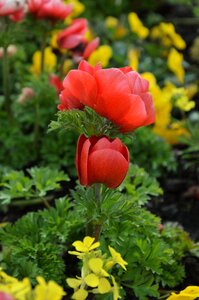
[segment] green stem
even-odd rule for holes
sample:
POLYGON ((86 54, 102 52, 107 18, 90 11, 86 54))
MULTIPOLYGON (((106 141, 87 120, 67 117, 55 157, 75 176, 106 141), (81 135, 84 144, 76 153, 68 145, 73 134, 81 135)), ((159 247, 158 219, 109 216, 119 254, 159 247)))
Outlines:
POLYGON ((4 46, 3 63, 3 88, 5 104, 6 111, 8 116, 9 120, 12 120, 11 100, 10 96, 9 79, 10 72, 9 69, 9 60, 7 48, 8 47, 4 46))
POLYGON ((39 204, 43 202, 48 209, 50 206, 48 201, 50 201, 54 198, 49 196, 50 197, 43 198, 39 198, 27 200, 28 199, 20 200, 15 200, 9 204, 12 206, 18 207, 19 206, 26 206, 35 205, 39 204))
POLYGON ((42 37, 41 46, 41 71, 40 75, 41 75, 45 72, 44 71, 45 63, 44 65, 45 59, 45 55, 46 39, 46 34, 44 33, 42 37))
MULTIPOLYGON (((101 184, 96 184, 94 185, 95 193, 95 200, 96 200, 99 211, 101 211, 101 184)), ((93 230, 93 235, 91 236, 95 237, 95 241, 99 241, 102 230, 103 222, 101 222, 99 223, 94 225, 93 230)))
POLYGON ((38 146, 39 140, 40 131, 39 124, 39 105, 38 100, 39 99, 35 98, 35 112, 34 129, 34 144, 36 156, 37 159, 38 155, 39 145, 38 146))

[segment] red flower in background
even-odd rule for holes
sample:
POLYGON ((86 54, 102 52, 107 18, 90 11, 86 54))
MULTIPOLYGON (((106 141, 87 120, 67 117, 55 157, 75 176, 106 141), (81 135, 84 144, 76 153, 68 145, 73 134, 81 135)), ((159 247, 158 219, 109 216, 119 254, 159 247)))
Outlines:
POLYGON ((28 0, 28 4, 29 12, 33 14, 37 18, 46 18, 52 20, 64 20, 72 11, 72 7, 71 5, 67 5, 61 0, 28 0))
POLYGON ((14 300, 14 298, 10 295, 4 292, 1 292, 0 290, 0 300, 14 300))
POLYGON ((62 81, 57 75, 53 74, 52 73, 49 77, 49 81, 51 85, 55 88, 58 94, 64 89, 62 81))
POLYGON ((88 29, 88 24, 87 20, 83 18, 81 18, 73 20, 72 24, 64 30, 58 35, 57 42, 60 48, 67 49, 69 49, 73 51, 73 55, 76 61, 79 62, 82 58, 87 59, 94 50, 99 46, 100 40, 98 37, 89 42, 86 38, 85 34, 88 29))
POLYGON ((24 0, 0 0, 0 16, 9 16, 11 20, 18 22, 16 21, 20 21, 23 19, 25 10, 26 10, 26 1, 24 0))
POLYGON ((118 138, 114 139, 111 139, 107 137, 97 137, 93 136, 87 139, 84 135, 81 135, 78 141, 76 157, 76 166, 78 173, 80 184, 88 186, 97 183, 101 183, 105 184, 108 188, 116 188, 121 184, 125 177, 127 173, 129 165, 129 153, 128 149, 118 138))
POLYGON ((102 116, 110 120, 118 126, 121 132, 130 132, 141 126, 145 126, 151 124, 155 121, 155 115, 153 103, 151 95, 148 91, 149 85, 148 81, 144 79, 136 72, 127 67, 119 69, 115 68, 103 69, 97 64, 93 69, 86 61, 82 61, 79 65, 78 70, 71 70, 67 75, 63 82, 64 89, 60 97, 61 104, 57 107, 61 110, 76 108, 82 109, 84 105, 89 106, 102 116), (75 105, 69 105, 69 103, 75 103, 75 105))

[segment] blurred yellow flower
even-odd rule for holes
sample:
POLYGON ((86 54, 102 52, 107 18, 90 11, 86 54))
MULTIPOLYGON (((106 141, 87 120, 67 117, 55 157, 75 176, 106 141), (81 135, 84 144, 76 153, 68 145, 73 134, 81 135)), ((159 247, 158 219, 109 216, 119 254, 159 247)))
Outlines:
POLYGON ((118 26, 119 22, 117 18, 110 16, 108 16, 105 20, 105 26, 108 28, 116 28, 118 26))
POLYGON ((77 0, 65 0, 63 1, 67 4, 72 4, 73 9, 71 14, 67 17, 70 18, 75 18, 81 14, 85 11, 85 5, 77 0))
POLYGON ((103 46, 97 47, 99 48, 94 51, 93 51, 88 60, 88 63, 93 66, 94 66, 98 63, 102 63, 101 64, 102 67, 106 67, 109 63, 110 58, 111 60, 112 54, 112 50, 110 46, 106 45, 101 45, 103 46))
POLYGON ((173 293, 166 299, 168 300, 193 300, 199 297, 199 286, 188 286, 188 287, 181 291, 179 294, 173 293))
POLYGON ((179 142, 179 138, 183 136, 188 136, 189 134, 189 132, 183 127, 183 123, 179 121, 180 122, 174 122, 169 125, 166 126, 168 127, 162 127, 157 125, 156 123, 154 127, 153 126, 153 131, 160 136, 167 140, 167 142, 173 145, 173 144, 177 144, 179 142))
POLYGON ((149 29, 144 26, 142 22, 139 18, 137 14, 133 12, 132 12, 128 14, 128 20, 130 27, 131 31, 137 34, 141 39, 145 39, 148 35, 149 33, 149 29))
POLYGON ((67 59, 64 61, 63 68, 63 75, 65 75, 71 70, 72 66, 72 60, 71 59, 67 59))
POLYGON ((183 54, 179 53, 175 48, 171 48, 171 49, 168 56, 167 63, 169 69, 175 74, 177 78, 180 83, 183 83, 184 81, 185 72, 183 66, 183 54))
POLYGON ((119 25, 118 25, 115 31, 114 36, 115 39, 120 39, 127 35, 128 31, 127 28, 123 27, 125 26, 119 25))
POLYGON ((38 286, 37 284, 34 291, 35 295, 34 300, 45 300, 43 299, 50 300, 61 300, 64 295, 66 295, 66 294, 61 286, 60 286, 55 282, 50 280, 47 284, 43 277, 38 276, 38 277, 36 278, 38 282, 38 286))
POLYGON ((128 63, 129 61, 128 65, 135 71, 138 71, 139 59, 140 55, 140 51, 137 49, 130 49, 128 52, 127 57, 128 55, 128 63))
POLYGON ((115 249, 110 246, 108 247, 112 257, 112 261, 111 259, 109 266, 108 266, 108 262, 106 265, 107 266, 105 267, 111 267, 115 264, 119 264, 124 270, 128 270, 126 268, 127 263, 128 264, 122 257, 120 253, 115 250, 115 249))
POLYGON ((177 33, 176 33, 174 25, 171 23, 169 23, 161 22, 159 25, 155 26, 151 29, 150 35, 152 39, 159 39, 163 45, 169 47, 173 46, 180 50, 182 50, 186 48, 186 44, 182 37, 177 33))
POLYGON ((81 289, 77 290, 72 296, 71 299, 78 300, 86 300, 87 296, 88 296, 88 292, 87 291, 83 289, 81 289))
POLYGON ((198 87, 197 84, 193 84, 195 83, 191 84, 190 84, 185 87, 186 94, 190 100, 198 91, 198 87))
MULTIPOLYGON (((55 54, 52 51, 51 47, 46 47, 44 51, 44 71, 47 72, 52 72, 55 68, 57 64, 57 58, 55 54)), ((30 68, 31 72, 36 75, 39 75, 41 71, 41 51, 36 51, 33 55, 32 59, 33 63, 31 67, 30 68)))

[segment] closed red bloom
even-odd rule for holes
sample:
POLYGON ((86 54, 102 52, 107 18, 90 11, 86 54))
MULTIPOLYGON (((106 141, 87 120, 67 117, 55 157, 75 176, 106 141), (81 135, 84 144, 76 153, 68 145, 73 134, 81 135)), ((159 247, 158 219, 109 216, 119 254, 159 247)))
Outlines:
POLYGON ((103 69, 98 65, 91 67, 86 61, 82 61, 79 65, 78 70, 71 70, 67 75, 63 82, 64 90, 62 91, 61 104, 58 108, 61 110, 65 110, 69 109, 67 104, 69 101, 77 103, 81 106, 85 105, 90 107, 102 116, 110 120, 118 126, 121 132, 130 132, 141 126, 145 126, 151 124, 155 121, 155 116, 154 107, 151 95, 148 91, 149 85, 148 81, 144 79, 136 72, 129 68, 120 68, 122 69, 115 68, 103 69))
POLYGON ((9 16, 12 20, 17 22, 18 21, 22 20, 24 16, 24 14, 26 7, 26 1, 24 0, 0 0, 0 16, 9 16))
POLYGON ((44 18, 56 21, 57 20, 64 20, 72 11, 72 7, 71 5, 67 5, 61 0, 28 0, 28 4, 29 12, 33 14, 37 18, 44 18))
POLYGON ((108 188, 116 188, 121 184, 125 177, 127 173, 129 165, 129 153, 128 149, 118 138, 114 139, 109 138, 104 136, 100 137, 93 136, 87 139, 84 135, 81 135, 78 141, 76 157, 76 165, 80 182, 80 184, 88 186, 97 183, 101 183, 105 184, 108 188))
POLYGON ((0 300, 14 300, 14 298, 10 295, 4 292, 1 292, 0 290, 0 300))

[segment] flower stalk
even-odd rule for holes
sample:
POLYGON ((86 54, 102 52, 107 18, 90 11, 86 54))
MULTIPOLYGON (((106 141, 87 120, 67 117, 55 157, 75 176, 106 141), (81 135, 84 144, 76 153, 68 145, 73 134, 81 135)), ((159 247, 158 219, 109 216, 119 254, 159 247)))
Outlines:
POLYGON ((9 79, 10 75, 9 64, 9 57, 8 55, 7 46, 4 46, 3 64, 3 87, 5 108, 8 116, 9 121, 10 120, 12 120, 12 112, 11 105, 10 90, 9 79))

